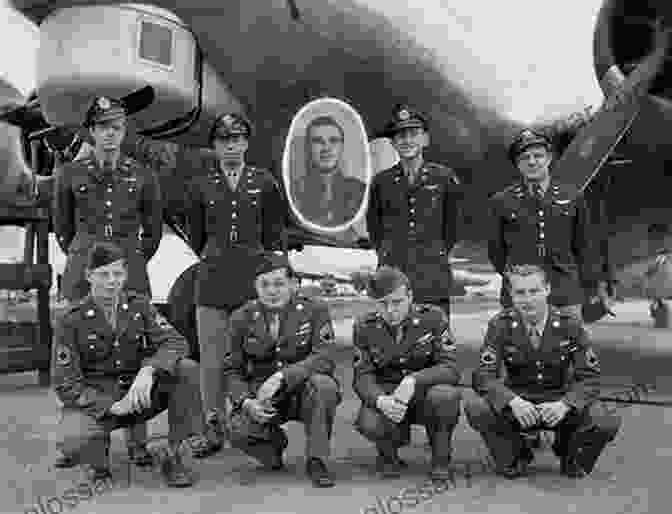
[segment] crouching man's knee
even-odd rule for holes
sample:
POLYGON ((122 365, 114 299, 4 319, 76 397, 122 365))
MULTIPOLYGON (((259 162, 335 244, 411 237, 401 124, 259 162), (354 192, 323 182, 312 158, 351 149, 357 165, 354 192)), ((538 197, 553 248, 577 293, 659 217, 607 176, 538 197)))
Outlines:
POLYGON ((426 393, 425 402, 433 412, 446 421, 450 420, 457 423, 459 417, 461 393, 456 387, 445 384, 433 385, 426 393))
POLYGON ((313 400, 326 405, 335 407, 340 403, 341 399, 340 387, 336 379, 328 375, 322 374, 314 374, 309 377, 307 385, 307 393, 313 400))
POLYGON ((463 402, 465 414, 470 426, 479 433, 486 430, 496 422, 496 417, 491 406, 488 401, 473 392, 471 392, 463 397, 463 402))
POLYGON ((390 436, 390 427, 388 426, 391 422, 380 412, 374 409, 362 405, 359 411, 355 424, 357 431, 368 440, 374 442, 384 440, 390 436))

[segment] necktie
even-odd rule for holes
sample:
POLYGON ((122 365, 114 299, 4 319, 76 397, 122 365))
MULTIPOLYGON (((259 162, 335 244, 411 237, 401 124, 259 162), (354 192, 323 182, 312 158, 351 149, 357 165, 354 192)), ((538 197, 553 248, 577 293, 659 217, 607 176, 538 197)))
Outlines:
POLYGON ((540 184, 536 183, 532 184, 532 193, 535 199, 539 200, 543 199, 543 190, 540 184))
POLYGON ((540 333, 536 324, 534 324, 530 326, 529 334, 530 340, 532 344, 535 349, 539 347, 541 339, 540 333))
POLYGON ((280 322, 278 313, 273 313, 270 320, 269 325, 269 331, 273 339, 276 340, 278 339, 279 335, 280 322))

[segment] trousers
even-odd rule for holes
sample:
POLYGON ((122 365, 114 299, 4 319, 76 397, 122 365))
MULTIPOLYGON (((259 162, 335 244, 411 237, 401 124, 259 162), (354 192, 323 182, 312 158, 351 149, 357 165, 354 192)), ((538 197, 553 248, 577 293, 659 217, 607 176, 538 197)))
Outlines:
MULTIPOLYGON (((620 428, 621 420, 619 416, 609 413, 601 402, 595 402, 581 411, 570 411, 563 420, 554 427, 538 426, 527 430, 552 430, 556 433, 554 449, 558 456, 576 458, 587 472, 592 471, 598 458, 608 443, 614 439, 620 428)), ((464 403, 465 413, 469 424, 481 435, 497 466, 502 467, 510 465, 520 454, 525 444, 522 435, 524 431, 509 409, 505 409, 500 413, 496 412, 488 401, 474 394, 464 403)))
POLYGON ((111 431, 120 428, 132 427, 149 420, 168 409, 169 439, 171 444, 175 445, 193 435, 202 434, 204 429, 200 401, 198 364, 188 359, 183 359, 178 362, 175 375, 157 375, 152 390, 152 404, 140 412, 118 416, 109 414, 97 420, 80 409, 62 407, 59 428, 60 436, 59 447, 65 457, 69 457, 77 463, 101 468, 108 467, 107 457, 111 431))
POLYGON ((452 454, 452 434, 458 422, 460 411, 460 401, 461 395, 457 388, 450 385, 440 384, 416 393, 411 400, 405 418, 398 424, 393 422, 377 409, 372 409, 366 406, 361 406, 355 423, 356 428, 364 437, 373 442, 380 448, 394 450, 410 443, 410 430, 412 424, 424 425, 432 448, 432 456, 435 463, 446 463, 450 461, 452 454))
POLYGON ((335 411, 342 398, 337 381, 330 376, 322 374, 313 374, 306 382, 291 393, 281 393, 274 403, 279 414, 268 424, 268 437, 262 440, 251 433, 252 426, 240 425, 230 428, 230 439, 232 446, 241 450, 251 456, 263 461, 284 451, 287 445, 287 439, 281 425, 289 421, 298 421, 303 423, 306 437, 306 457, 325 459, 330 455, 330 442, 333 426, 335 411))
POLYGON ((196 318, 200 356, 200 376, 202 404, 205 412, 222 407, 225 403, 223 380, 223 361, 225 356, 230 350, 230 341, 228 332, 230 312, 224 309, 212 307, 196 305, 196 318))

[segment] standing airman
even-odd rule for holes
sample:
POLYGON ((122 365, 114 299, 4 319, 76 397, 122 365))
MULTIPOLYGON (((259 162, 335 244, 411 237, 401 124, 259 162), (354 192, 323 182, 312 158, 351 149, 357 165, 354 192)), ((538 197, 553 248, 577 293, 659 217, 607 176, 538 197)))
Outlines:
POLYGON ((222 425, 224 418, 223 413, 222 364, 229 347, 226 335, 231 312, 255 296, 254 285, 254 271, 264 250, 281 249, 284 223, 286 212, 282 195, 276 180, 269 171, 247 165, 245 159, 252 130, 251 123, 243 115, 233 113, 220 116, 213 126, 210 141, 218 158, 209 164, 208 174, 195 178, 188 186, 187 223, 192 249, 203 258, 197 269, 195 293, 197 331, 200 351, 202 397, 210 430, 209 437, 212 453, 221 449, 224 436, 222 425))
MULTIPOLYGON (((581 308, 586 299, 584 290, 598 290, 599 301, 608 306, 607 284, 598 245, 598 238, 593 235, 584 198, 580 197, 572 199, 568 190, 554 180, 550 173, 550 167, 553 161, 553 148, 549 139, 530 130, 524 130, 516 137, 509 150, 510 159, 521 173, 521 181, 498 193, 491 199, 494 230, 489 243, 488 254, 495 269, 505 279, 505 268, 510 265, 535 263, 543 267, 548 274, 551 285, 550 304, 581 318, 581 308)), ((504 279, 501 292, 501 300, 504 307, 512 305, 504 279)))
MULTIPOLYGON (((141 106, 128 104, 124 101, 99 96, 92 103, 86 114, 84 126, 88 127, 94 142, 93 153, 67 164, 56 171, 53 213, 54 230, 59 243, 67 258, 61 286, 62 295, 70 302, 77 302, 87 295, 89 288, 84 272, 88 253, 95 243, 101 241, 112 241, 124 249, 128 268, 127 289, 152 297, 146 264, 157 251, 162 235, 162 205, 158 181, 154 173, 134 160, 121 154, 121 146, 127 132, 127 116, 139 110, 141 106)), ((126 435, 130 455, 141 462, 148 461, 144 447, 147 436, 145 426, 139 425, 126 435)), ((69 466, 67 459, 57 459, 57 466, 69 466)))
POLYGON ((366 219, 371 240, 378 254, 379 265, 387 265, 399 268, 408 276, 417 302, 435 304, 443 309, 449 320, 450 316, 450 297, 453 281, 449 255, 458 239, 459 211, 458 203, 461 196, 460 182, 455 172, 447 167, 425 161, 423 155, 425 149, 429 144, 428 124, 424 116, 407 106, 398 106, 382 135, 390 138, 400 157, 400 163, 376 175, 372 183, 370 202, 366 219))

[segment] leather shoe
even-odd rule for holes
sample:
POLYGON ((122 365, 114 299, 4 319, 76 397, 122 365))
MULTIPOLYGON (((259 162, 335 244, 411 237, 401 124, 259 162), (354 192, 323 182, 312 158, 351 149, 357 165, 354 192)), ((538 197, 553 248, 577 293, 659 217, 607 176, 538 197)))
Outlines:
POLYGON ((87 477, 90 482, 94 483, 95 482, 111 479, 112 475, 110 469, 107 467, 101 467, 89 466, 86 472, 87 477))
POLYGON ((506 478, 513 479, 527 475, 530 465, 534 459, 534 455, 530 447, 524 446, 521 451, 512 464, 498 469, 497 473, 506 477, 506 478))
POLYGON ((577 463, 576 459, 569 457, 563 457, 561 460, 561 473, 571 478, 581 478, 586 477, 588 473, 577 463))
POLYGON ((307 473, 315 487, 321 488, 334 487, 334 481, 326 466, 322 460, 318 458, 309 458, 306 467, 307 473))
POLYGON ((72 457, 59 453, 56 458, 54 462, 54 467, 58 469, 66 469, 75 467, 76 463, 72 457))

